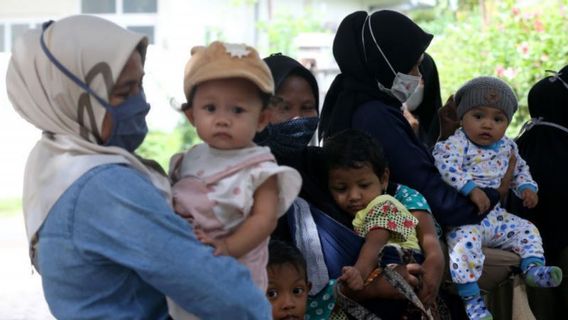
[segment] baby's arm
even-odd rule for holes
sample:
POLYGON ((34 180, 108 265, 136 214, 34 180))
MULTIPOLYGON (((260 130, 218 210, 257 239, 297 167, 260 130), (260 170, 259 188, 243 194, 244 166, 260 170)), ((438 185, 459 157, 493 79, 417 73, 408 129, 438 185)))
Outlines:
POLYGON ((271 176, 257 188, 254 194, 254 204, 248 217, 233 233, 213 244, 216 249, 216 254, 229 255, 238 259, 256 247, 263 241, 268 238, 275 228, 278 220, 277 214, 278 198, 277 176, 271 176))
POLYGON ((470 191, 475 187, 471 174, 463 170, 464 152, 467 142, 462 133, 461 135, 457 133, 445 140, 436 144, 432 153, 435 160, 435 165, 446 183, 452 186, 466 196, 468 196, 470 191))
POLYGON ((444 267, 444 257, 437 234, 435 224, 432 216, 429 212, 421 210, 413 210, 412 213, 418 220, 417 230, 417 234, 420 245, 424 253, 425 259, 423 265, 424 269, 423 280, 423 285, 419 294, 419 296, 422 301, 427 307, 435 301, 442 279, 444 267))
POLYGON ((532 208, 536 206, 538 202, 538 194, 537 196, 538 187, 537 183, 533 179, 530 173, 529 168, 525 161, 520 156, 518 152, 518 148, 516 144, 511 140, 512 146, 512 151, 515 156, 517 160, 517 164, 515 170, 512 183, 512 187, 515 194, 519 197, 523 199, 523 204, 525 207, 532 208))
POLYGON ((337 280, 345 281, 348 287, 353 290, 360 290, 363 288, 364 282, 372 271, 378 266, 378 253, 387 242, 389 238, 389 231, 381 228, 375 228, 368 232, 356 263, 353 267, 344 267, 342 276, 337 280))
POLYGON ((472 175, 463 169, 463 164, 466 147, 468 143, 467 139, 461 131, 459 131, 450 137, 446 141, 438 142, 435 146, 433 153, 435 160, 435 164, 445 181, 471 200, 477 206, 480 215, 489 210, 491 206, 491 202, 485 192, 477 186, 473 179, 472 175))

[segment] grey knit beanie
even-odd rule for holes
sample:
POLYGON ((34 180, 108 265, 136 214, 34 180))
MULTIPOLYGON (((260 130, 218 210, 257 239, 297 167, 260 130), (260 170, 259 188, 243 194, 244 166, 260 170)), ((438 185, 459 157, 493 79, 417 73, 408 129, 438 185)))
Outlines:
POLYGON ((517 97, 511 87, 504 81, 494 77, 477 77, 465 83, 456 93, 454 98, 457 106, 457 114, 460 120, 464 114, 472 108, 481 106, 497 108, 503 111, 507 117, 509 124, 518 107, 517 97))

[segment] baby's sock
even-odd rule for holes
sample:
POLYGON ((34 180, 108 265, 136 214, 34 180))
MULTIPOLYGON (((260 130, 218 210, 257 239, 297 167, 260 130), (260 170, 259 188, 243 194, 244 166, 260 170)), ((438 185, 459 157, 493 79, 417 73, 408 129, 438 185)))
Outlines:
POLYGON ((525 283, 529 286, 534 287, 555 287, 559 286, 562 281, 562 271, 559 267, 553 266, 548 266, 536 265, 532 264, 534 265, 529 265, 527 269, 523 273, 525 279, 525 283))
POLYGON ((493 318, 491 314, 485 305, 483 298, 478 293, 478 295, 467 297, 462 297, 465 307, 468 318, 472 320, 492 320, 493 318))

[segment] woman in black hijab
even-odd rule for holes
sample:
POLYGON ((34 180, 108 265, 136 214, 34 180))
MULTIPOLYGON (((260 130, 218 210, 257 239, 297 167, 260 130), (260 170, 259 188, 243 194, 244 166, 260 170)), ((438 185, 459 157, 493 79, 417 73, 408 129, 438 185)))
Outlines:
MULTIPOLYGON (((342 223, 349 225, 350 221, 340 214, 327 190, 325 182, 327 173, 323 165, 322 153, 319 147, 307 146, 315 133, 319 120, 319 89, 316 78, 309 70, 293 58, 277 53, 264 59, 272 73, 275 84, 275 97, 273 115, 269 126, 255 137, 255 142, 260 145, 269 147, 280 165, 286 165, 294 168, 299 171, 302 177, 302 188, 299 196, 342 223)), ((286 241, 292 242, 287 217, 283 216, 279 221, 278 226, 272 237, 286 241)))
MULTIPOLYGON (((568 238, 566 234, 568 226, 568 213, 566 208, 568 171, 568 65, 559 71, 537 82, 529 91, 528 100, 529 111, 532 118, 525 126, 525 130, 517 140, 520 156, 526 161, 529 166, 531 174, 539 187, 539 203, 534 209, 528 209, 522 205, 522 201, 515 197, 510 197, 512 210, 520 216, 529 220, 537 226, 542 237, 547 262, 558 265, 562 268, 564 273, 568 272, 568 238)), ((559 315, 568 313, 568 284, 565 280, 559 288, 545 289, 531 289, 527 288, 532 309, 538 319, 557 319, 559 315)))
MULTIPOLYGON (((409 73, 415 72, 420 63, 424 52, 432 39, 432 35, 426 33, 409 18, 397 12, 384 10, 368 16, 366 12, 360 11, 352 13, 343 20, 338 29, 333 46, 333 53, 341 71, 332 84, 325 99, 320 120, 320 138, 326 138, 346 128, 354 128, 367 132, 382 144, 390 165, 392 178, 396 182, 407 185, 421 192, 429 202, 436 219, 440 224, 452 226, 477 223, 484 217, 469 200, 444 182, 436 168, 432 156, 416 135, 401 112, 401 105, 415 89, 411 88, 401 94, 399 83, 412 85, 413 80, 405 81, 409 73)), ((499 196, 497 190, 489 189, 487 193, 492 201, 492 206, 497 203, 499 196)))
MULTIPOLYGON (((425 32, 411 20, 398 12, 383 10, 370 15, 360 10, 347 16, 340 24, 333 45, 333 53, 341 72, 334 80, 325 98, 320 121, 320 139, 329 137, 346 128, 359 129, 373 136, 383 147, 390 167, 392 180, 418 190, 427 200, 438 223, 444 226, 454 226, 479 223, 485 215, 479 215, 477 207, 459 192, 444 182, 434 164, 434 160, 425 146, 415 133, 401 112, 401 106, 414 91, 420 80, 418 69, 425 52, 431 41, 433 36, 425 32)), ((435 255, 429 260, 427 256, 423 266, 425 279, 431 279, 430 287, 440 283, 444 266, 439 264, 439 259, 435 255)), ((484 189, 485 193, 489 196, 492 208, 499 200, 499 192, 494 189, 484 189)), ((502 278, 492 280, 488 288, 492 288, 497 282, 506 278, 507 270, 502 278)), ((508 268, 496 267, 500 271, 508 268)), ((488 254, 487 261, 493 259, 488 254)))
MULTIPOLYGON (((317 82, 311 72, 294 59, 280 54, 276 54, 264 59, 273 74, 276 90, 275 112, 277 117, 272 118, 271 125, 255 137, 255 142, 260 145, 269 146, 279 164, 293 167, 301 173, 303 181, 300 197, 309 203, 309 210, 317 226, 318 232, 317 236, 321 244, 329 278, 333 279, 340 276, 342 266, 353 264, 357 257, 363 240, 353 234, 351 227, 351 217, 342 213, 333 200, 327 188, 327 173, 320 147, 306 146, 314 133, 319 119, 311 117, 310 106, 318 106, 319 97, 317 82), (300 78, 304 80, 304 85, 293 90, 285 90, 292 78, 300 78), (312 101, 300 92, 306 91, 304 87, 309 87, 313 93, 312 101), (282 109, 292 109, 286 117, 282 117, 282 109)), ((295 237, 299 222, 291 218, 298 207, 293 206, 293 210, 279 219, 278 226, 272 237, 302 246, 295 237)), ((379 303, 378 297, 387 297, 398 294, 386 281, 377 281, 366 290, 367 297, 374 298, 374 304, 389 307, 381 308, 393 314, 400 313, 400 309, 390 308, 389 304, 379 303)), ((409 273, 415 274, 421 272, 421 266, 414 265, 399 270, 405 278, 415 284, 416 278, 409 279, 409 273)), ((315 289, 314 279, 310 279, 315 289)), ((325 294, 323 289, 318 295, 325 294)))
POLYGON ((271 123, 279 123, 298 118, 310 118, 319 116, 319 90, 317 82, 312 72, 297 61, 278 52, 264 59, 271 71, 275 84, 275 94, 279 101, 276 107, 271 118, 271 123))
POLYGON ((418 122, 417 134, 421 142, 429 149, 433 148, 438 139, 440 131, 440 124, 438 118, 438 111, 442 106, 439 78, 437 67, 432 57, 425 52, 423 59, 419 67, 420 74, 422 75, 423 83, 413 95, 404 103, 405 107, 418 122))

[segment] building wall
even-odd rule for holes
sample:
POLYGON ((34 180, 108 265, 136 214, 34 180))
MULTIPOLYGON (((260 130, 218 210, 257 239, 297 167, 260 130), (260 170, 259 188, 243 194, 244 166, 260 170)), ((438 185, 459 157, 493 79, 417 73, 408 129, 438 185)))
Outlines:
MULTIPOLYGON (((154 44, 149 47, 146 63, 145 89, 152 108, 148 117, 150 130, 170 130, 183 118, 174 109, 184 98, 182 90, 184 64, 190 56, 190 49, 195 45, 202 45, 218 38, 226 41, 256 45, 262 56, 268 56, 266 38, 259 35, 256 26, 259 21, 267 21, 271 14, 289 13, 293 15, 302 15, 309 7, 325 26, 334 30, 342 19, 351 12, 381 6, 392 6, 405 1, 391 0, 363 0, 355 1, 333 0, 260 0, 255 4, 236 6, 237 0, 159 0, 156 14, 106 14, 100 16, 125 26, 154 25, 154 44)), ((5 71, 10 57, 11 38, 26 28, 38 28, 43 21, 81 13, 81 0, 0 0, 0 144, 4 151, 0 152, 0 199, 21 195, 24 167, 27 155, 40 136, 40 132, 22 119, 14 112, 6 95, 5 82, 5 71)), ((308 58, 315 56, 321 63, 315 71, 320 85, 322 98, 335 74, 331 52, 333 30, 326 34, 304 36, 308 43, 298 41, 298 58, 308 58), (312 47, 314 42, 319 44, 317 48, 312 47), (305 49, 299 48, 306 45, 305 49)))
POLYGON ((59 17, 79 12, 80 0, 6 0, 2 0, 0 3, 0 19, 25 19, 34 18, 55 17, 59 17))

